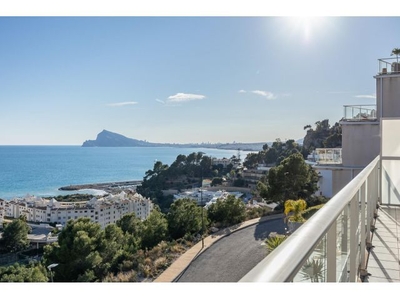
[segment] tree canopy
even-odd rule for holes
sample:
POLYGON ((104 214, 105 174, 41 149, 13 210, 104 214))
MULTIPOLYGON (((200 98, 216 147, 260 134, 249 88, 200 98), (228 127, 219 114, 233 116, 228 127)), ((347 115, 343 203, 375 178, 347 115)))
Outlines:
POLYGON ((208 209, 208 216, 211 222, 216 224, 220 224, 223 226, 228 226, 237 224, 243 222, 246 218, 246 211, 245 206, 242 200, 238 198, 233 195, 229 195, 226 199, 218 199, 216 203, 211 204, 208 209))
POLYGON ((262 197, 282 203, 288 199, 293 199, 306 198, 312 195, 317 189, 318 176, 314 169, 306 163, 303 157, 300 153, 295 153, 286 158, 277 166, 270 169, 265 179, 265 182, 259 182, 257 187, 259 192, 262 197))
POLYGON ((323 119, 325 120, 315 122, 315 130, 309 125, 304 126, 304 130, 308 129, 305 138, 304 136, 303 145, 303 154, 309 154, 313 150, 317 148, 334 148, 341 147, 342 143, 342 130, 341 126, 337 121, 332 127, 329 123, 329 119, 323 119))
POLYGON ((0 282, 48 282, 47 272, 45 267, 41 264, 32 262, 27 265, 22 265, 18 263, 8 266, 0 267, 0 282))
POLYGON ((148 170, 144 176, 142 184, 137 189, 138 193, 153 200, 161 209, 162 212, 167 212, 173 201, 172 196, 164 196, 162 190, 175 189, 179 190, 187 188, 200 187, 202 178, 213 177, 214 173, 213 172, 211 157, 207 156, 202 152, 193 152, 187 156, 182 154, 178 155, 175 161, 169 166, 159 161, 155 162, 153 170, 148 170))
POLYGON ((299 153, 302 151, 302 147, 294 139, 290 139, 284 142, 283 143, 280 139, 276 139, 271 146, 264 145, 263 150, 256 153, 250 153, 247 155, 243 165, 248 168, 255 168, 258 164, 262 164, 270 166, 274 166, 280 163, 280 161, 294 153, 299 153))
POLYGON ((205 217, 206 214, 203 207, 198 206, 194 200, 187 198, 176 200, 171 206, 169 211, 167 215, 169 231, 171 236, 175 239, 181 238, 187 235, 195 234, 201 232, 202 226, 202 215, 204 218, 205 226, 207 225, 207 221, 205 217))
POLYGON ((26 249, 29 245, 29 241, 27 237, 28 233, 30 232, 30 228, 27 224, 25 218, 14 219, 11 223, 5 225, 4 231, 2 235, 1 242, 3 249, 8 252, 17 252, 26 249))
POLYGON ((93 222, 88 218, 80 218, 75 221, 69 221, 66 226, 61 232, 58 237, 58 242, 45 246, 45 250, 44 255, 46 264, 58 263, 54 278, 57 281, 67 282, 82 281, 97 281, 100 270, 99 268, 103 260, 100 250, 102 247, 102 232, 99 224, 93 222))

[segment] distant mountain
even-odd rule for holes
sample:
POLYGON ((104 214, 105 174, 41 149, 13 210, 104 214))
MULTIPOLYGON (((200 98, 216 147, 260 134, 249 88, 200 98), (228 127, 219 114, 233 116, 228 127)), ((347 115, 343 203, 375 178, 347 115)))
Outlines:
POLYGON ((143 147, 152 146, 151 143, 144 141, 128 138, 120 134, 115 133, 105 130, 104 130, 98 134, 96 140, 87 140, 83 143, 82 147, 143 147))
POLYGON ((86 140, 82 145, 82 147, 174 147, 197 148, 207 148, 220 149, 231 150, 254 151, 261 151, 264 144, 268 142, 248 143, 218 143, 214 144, 208 143, 191 143, 187 144, 163 143, 153 143, 141 140, 134 139, 126 137, 120 134, 115 133, 105 130, 104 130, 98 134, 96 140, 86 140))

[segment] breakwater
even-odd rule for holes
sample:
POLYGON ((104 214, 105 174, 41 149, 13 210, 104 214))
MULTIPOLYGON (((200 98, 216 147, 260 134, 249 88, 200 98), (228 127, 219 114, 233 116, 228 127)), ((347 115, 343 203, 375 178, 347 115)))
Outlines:
POLYGON ((143 182, 141 181, 135 180, 137 181, 126 181, 118 182, 96 183, 85 184, 75 185, 71 185, 60 187, 59 190, 64 191, 75 191, 84 190, 88 189, 103 190, 107 192, 112 192, 116 190, 130 189, 134 189, 143 182))

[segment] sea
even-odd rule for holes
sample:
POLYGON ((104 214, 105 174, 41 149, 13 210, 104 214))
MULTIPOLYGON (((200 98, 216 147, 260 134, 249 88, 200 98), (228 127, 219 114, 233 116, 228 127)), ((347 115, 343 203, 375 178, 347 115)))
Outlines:
MULTIPOLYGON (((187 155, 194 152, 202 152, 206 155, 216 158, 229 158, 233 156, 240 157, 242 161, 250 151, 226 150, 203 148, 147 147, 92 147, 70 146, 0 146, 0 199, 10 200, 16 197, 23 197, 27 195, 47 197, 77 193, 69 191, 59 191, 60 187, 79 184, 100 183, 142 180, 147 170, 153 169, 154 163, 158 161, 170 165, 181 154, 187 155)), ((100 194, 103 191, 91 190, 83 190, 79 193, 100 194)))

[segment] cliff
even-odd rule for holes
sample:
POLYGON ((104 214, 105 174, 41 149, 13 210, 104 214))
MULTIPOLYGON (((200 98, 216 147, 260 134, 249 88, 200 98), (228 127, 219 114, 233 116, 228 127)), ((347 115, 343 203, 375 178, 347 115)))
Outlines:
POLYGON ((334 148, 341 147, 341 140, 342 136, 341 125, 337 122, 332 126, 329 125, 329 119, 324 119, 326 120, 319 121, 315 123, 316 127, 315 129, 312 129, 310 125, 305 126, 304 129, 308 129, 306 135, 303 140, 303 147, 309 152, 316 148, 334 148))

